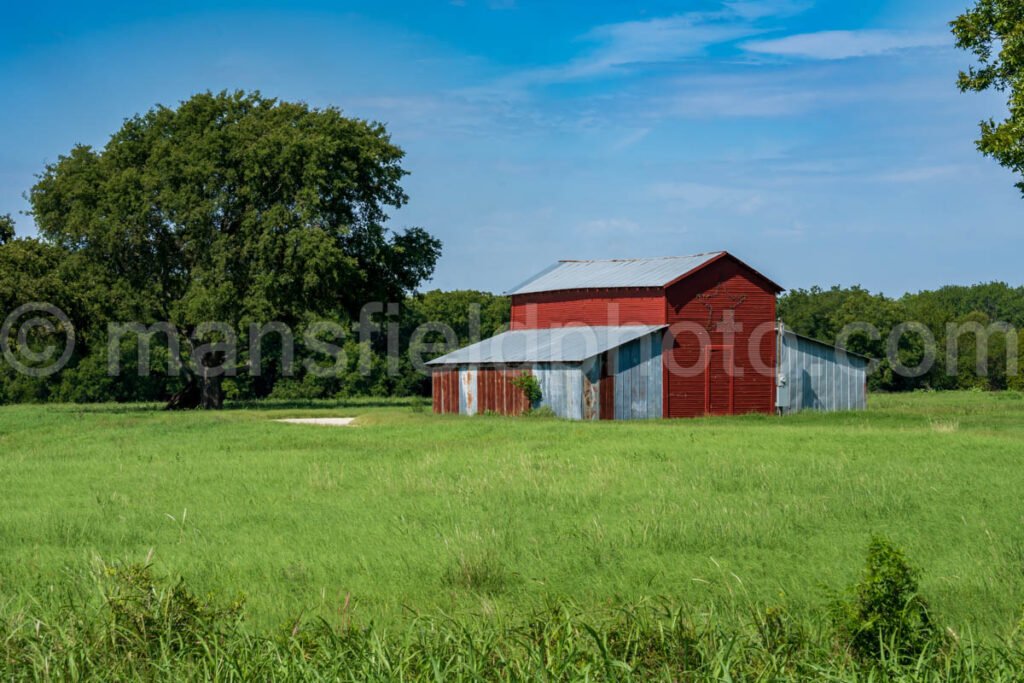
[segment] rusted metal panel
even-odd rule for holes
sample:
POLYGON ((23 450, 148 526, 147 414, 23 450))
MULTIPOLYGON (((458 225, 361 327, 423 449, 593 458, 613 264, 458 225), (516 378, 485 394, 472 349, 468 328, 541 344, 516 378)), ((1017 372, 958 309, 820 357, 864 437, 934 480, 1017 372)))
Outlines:
POLYGON ((459 413, 458 399, 458 373, 455 368, 445 367, 432 370, 432 400, 434 412, 440 414, 459 413))
POLYGON ((467 414, 493 413, 507 415, 519 415, 527 409, 526 400, 522 390, 514 386, 513 380, 525 371, 529 372, 529 368, 509 368, 498 366, 461 366, 459 374, 460 412, 467 414), (475 374, 475 380, 470 376, 475 374))
POLYGON ((599 418, 600 412, 600 392, 601 368, 603 355, 587 360, 582 367, 583 373, 582 377, 583 387, 583 420, 595 420, 599 418))
POLYGON ((465 415, 475 415, 477 412, 478 388, 477 383, 477 372, 475 367, 469 366, 462 366, 458 372, 459 386, 459 413, 465 415))

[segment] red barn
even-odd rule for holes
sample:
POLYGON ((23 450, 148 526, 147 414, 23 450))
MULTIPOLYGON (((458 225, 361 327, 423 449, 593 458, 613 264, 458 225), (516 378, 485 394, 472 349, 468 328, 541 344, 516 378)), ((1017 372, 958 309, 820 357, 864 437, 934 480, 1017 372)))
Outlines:
MULTIPOLYGON (((778 380, 777 367, 776 295, 783 290, 779 285, 725 251, 680 257, 559 262, 512 289, 511 331, 432 360, 435 412, 472 414, 487 411, 516 414, 528 408, 520 392, 510 381, 524 371, 532 373, 542 386, 543 402, 561 416, 578 419, 619 419, 775 412, 778 380)), ((800 386, 817 386, 809 379, 800 386)))

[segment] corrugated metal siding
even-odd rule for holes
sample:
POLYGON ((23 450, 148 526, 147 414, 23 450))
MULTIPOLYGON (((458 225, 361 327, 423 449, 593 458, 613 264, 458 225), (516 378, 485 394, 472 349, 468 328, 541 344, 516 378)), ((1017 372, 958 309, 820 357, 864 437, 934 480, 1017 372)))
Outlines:
POLYGON ((506 294, 523 294, 548 291, 599 288, 636 287, 663 287, 683 275, 720 256, 724 252, 712 252, 687 256, 631 259, 561 261, 510 290, 506 294))
POLYGON ((481 366, 477 368, 478 412, 483 413, 489 412, 506 415, 518 415, 525 411, 527 407, 526 399, 522 391, 513 385, 512 380, 528 370, 481 366))
POLYGON ((621 346, 615 351, 614 408, 614 419, 645 419, 662 417, 662 333, 656 333, 621 346))
POLYGON ((633 291, 609 289, 583 292, 553 292, 512 296, 511 325, 512 330, 546 328, 569 324, 580 324, 594 326, 625 325, 656 325, 665 323, 664 291, 660 289, 642 289, 633 291))
MULTIPOLYGON (((774 284, 732 257, 719 260, 668 289, 666 300, 666 322, 670 325, 684 321, 698 325, 707 332, 707 344, 719 346, 725 344, 726 336, 717 326, 730 311, 734 321, 742 325, 742 330, 736 331, 731 342, 734 348, 732 364, 743 375, 734 377, 732 403, 723 413, 773 412, 776 392, 774 375, 776 347, 773 330, 776 307, 774 284), (756 352, 760 357, 760 365, 768 372, 757 372, 756 363, 749 352, 751 336, 761 325, 769 325, 768 332, 761 336, 756 352)), ((669 340, 671 357, 664 360, 666 379, 666 417, 691 417, 708 413, 705 371, 673 372, 673 368, 689 369, 696 368, 702 356, 700 339, 690 331, 669 340)))
POLYGON ((583 420, 595 420, 600 418, 600 393, 602 369, 602 361, 604 353, 587 361, 582 364, 583 376, 583 420))
POLYGON ((583 370, 581 364, 564 364, 538 363, 533 366, 533 374, 538 380, 542 394, 540 406, 548 406, 560 417, 570 419, 579 420, 583 419, 583 370))
POLYGON ((432 395, 434 412, 438 414, 457 414, 459 410, 459 398, 458 371, 453 368, 439 368, 432 371, 432 395))
POLYGON ((834 347, 781 330, 778 337, 779 358, 778 373, 778 395, 777 402, 781 412, 792 413, 807 410, 837 411, 842 410, 857 410, 866 408, 866 376, 867 360, 858 356, 842 354, 834 347))
POLYGON ((477 410, 478 393, 477 386, 477 370, 473 367, 461 367, 459 370, 459 413, 472 416, 476 414, 477 410))

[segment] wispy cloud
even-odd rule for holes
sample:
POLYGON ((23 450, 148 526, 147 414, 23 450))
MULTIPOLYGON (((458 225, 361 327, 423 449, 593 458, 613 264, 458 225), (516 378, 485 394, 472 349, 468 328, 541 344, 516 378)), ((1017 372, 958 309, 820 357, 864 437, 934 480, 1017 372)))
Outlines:
POLYGON ((877 175, 875 179, 882 182, 897 183, 917 183, 930 181, 938 178, 947 177, 963 170, 960 166, 953 164, 942 164, 930 166, 924 166, 892 171, 877 175))
POLYGON ((810 8, 813 4, 812 0, 733 0, 723 3, 726 8, 738 16, 751 20, 770 17, 778 17, 789 16, 800 13, 810 8))
POLYGON ((754 40, 743 43, 741 47, 751 52, 777 56, 824 60, 836 60, 877 55, 908 49, 949 45, 952 41, 948 34, 937 32, 920 32, 871 29, 854 31, 833 30, 791 35, 776 39, 754 40))
POLYGON ((651 128, 647 127, 635 128, 613 142, 610 148, 614 151, 621 151, 633 146, 648 136, 651 132, 651 128))
POLYGON ((597 26, 580 37, 581 42, 593 45, 591 49, 566 63, 529 70, 518 74, 512 80, 524 85, 541 85, 614 75, 627 72, 630 67, 671 63, 702 55, 712 46, 730 43, 762 34, 765 30, 758 25, 758 20, 795 14, 810 6, 809 0, 735 0, 723 4, 721 9, 714 11, 694 11, 666 17, 622 22, 597 26))

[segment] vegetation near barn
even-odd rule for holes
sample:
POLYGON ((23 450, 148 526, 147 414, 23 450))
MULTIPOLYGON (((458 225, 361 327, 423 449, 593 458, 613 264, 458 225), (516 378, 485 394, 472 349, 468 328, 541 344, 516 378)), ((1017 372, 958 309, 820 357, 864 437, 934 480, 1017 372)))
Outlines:
POLYGON ((7 509, 0 526, 0 678, 61 674, 74 665, 98 678, 111 669, 127 677, 215 676, 470 677, 637 678, 864 678, 870 669, 904 673, 908 679, 1019 679, 1024 669, 1019 625, 1024 614, 1024 538, 1018 492, 1024 488, 1024 397, 1016 393, 960 392, 875 396, 866 413, 581 424, 548 419, 435 417, 418 406, 374 399, 337 403, 257 403, 217 413, 168 414, 141 406, 13 406, 0 409, 0 495, 7 509), (335 428, 279 424, 271 417, 356 415, 355 427, 335 428))

